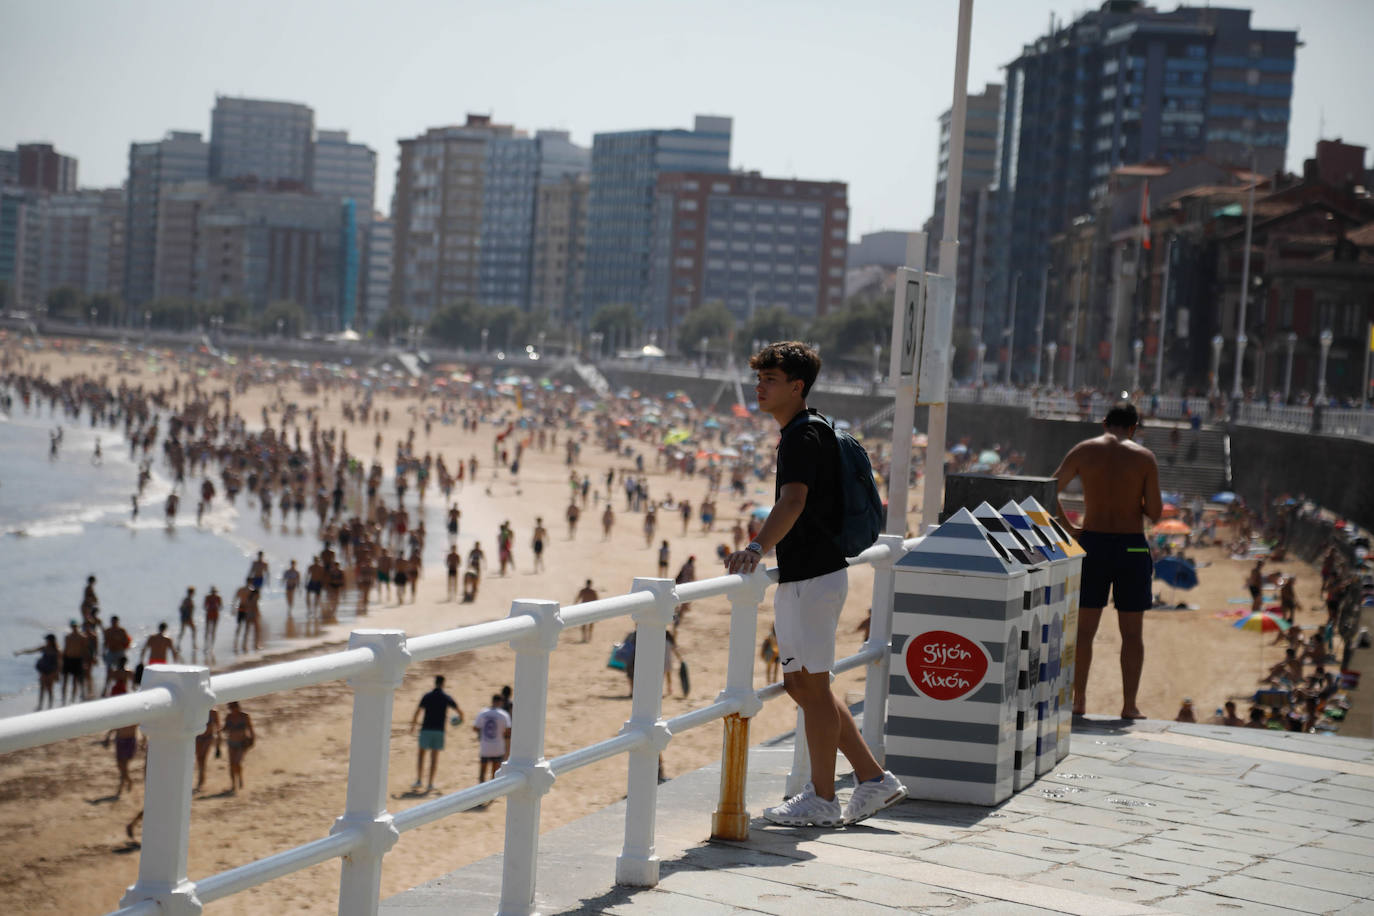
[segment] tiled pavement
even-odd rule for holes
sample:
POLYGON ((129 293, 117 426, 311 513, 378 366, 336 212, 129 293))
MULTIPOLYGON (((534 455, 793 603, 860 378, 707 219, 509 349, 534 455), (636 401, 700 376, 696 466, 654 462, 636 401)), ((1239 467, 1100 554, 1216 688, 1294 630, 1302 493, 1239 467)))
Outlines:
MULTIPOLYGON (((755 819, 747 843, 707 842, 719 778, 718 766, 688 774, 660 787, 657 852, 662 860, 659 886, 649 889, 614 886, 615 860, 623 839, 624 802, 542 836, 537 901, 542 914, 641 913, 707 915, 736 913, 835 914, 900 912, 982 914, 1072 913, 1093 916, 1144 913, 1225 914, 1229 916, 1305 913, 1374 914, 1374 741, 1149 721, 1130 723, 1093 717, 1075 721, 1071 755, 1049 774, 996 808, 911 800, 860 825, 840 830, 780 828, 756 816, 780 797, 791 754, 790 737, 752 750, 748 802, 755 819)), ((499 898, 501 861, 498 855, 382 902, 386 916, 493 913, 499 898)))

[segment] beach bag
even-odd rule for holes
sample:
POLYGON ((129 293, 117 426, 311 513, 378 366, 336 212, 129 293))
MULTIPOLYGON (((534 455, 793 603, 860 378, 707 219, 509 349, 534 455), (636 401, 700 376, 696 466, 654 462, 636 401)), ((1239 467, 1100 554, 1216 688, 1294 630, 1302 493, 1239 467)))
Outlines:
POLYGON ((885 519, 885 510, 875 482, 871 462, 864 447, 845 431, 836 429, 829 419, 820 414, 806 413, 807 421, 828 429, 836 440, 838 451, 840 511, 839 529, 831 536, 846 558, 855 556, 874 544, 882 530, 885 519))
POLYGON ((635 633, 631 632, 622 642, 613 645, 611 656, 607 666, 620 670, 627 670, 629 665, 633 661, 635 653, 635 633))

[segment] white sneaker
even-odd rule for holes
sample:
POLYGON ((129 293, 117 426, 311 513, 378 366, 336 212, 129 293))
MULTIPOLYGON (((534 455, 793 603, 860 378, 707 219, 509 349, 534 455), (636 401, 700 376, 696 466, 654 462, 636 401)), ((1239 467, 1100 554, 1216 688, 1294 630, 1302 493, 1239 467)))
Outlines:
POLYGON ((884 771, 881 781, 858 783, 845 807, 844 824, 853 824, 864 820, 882 810, 903 800, 908 794, 906 787, 889 771, 884 771))
POLYGON ((838 801, 823 799, 816 795, 812 784, 808 783, 801 792, 784 801, 781 805, 765 809, 763 814, 766 819, 776 824, 787 826, 808 826, 837 827, 845 824, 838 801))

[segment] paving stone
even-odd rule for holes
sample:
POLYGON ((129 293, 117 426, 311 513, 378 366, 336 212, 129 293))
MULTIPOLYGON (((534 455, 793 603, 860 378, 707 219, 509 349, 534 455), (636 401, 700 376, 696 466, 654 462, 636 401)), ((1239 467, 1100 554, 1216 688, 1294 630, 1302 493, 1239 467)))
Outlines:
POLYGON ((1075 861, 1097 851, 1096 847, 1083 846, 1045 837, 1007 831, 990 831, 975 837, 970 837, 958 844, 960 849, 972 846, 1014 854, 1048 862, 1063 863, 1075 861))
POLYGON ((1324 913, 1344 907, 1355 901, 1354 897, 1318 889, 1251 877, 1227 875, 1194 889, 1203 892, 1309 913, 1324 913))
POLYGON ((1080 893, 1146 905, 1151 905, 1171 896, 1176 892, 1175 886, 1159 882, 1145 880, 1128 875, 1120 875, 1070 864, 1056 867, 1037 877, 1034 882, 1049 887, 1058 887, 1080 893))
POLYGON ((1049 817, 1041 817, 1026 820, 1014 825, 1010 829, 1014 832, 1032 835, 1055 841, 1096 848, 1107 848, 1119 846, 1137 839, 1138 834, 1096 826, 1083 825, 1049 817))
MULTIPOLYGON (((714 867, 711 860, 693 854, 692 861, 701 869, 680 871, 660 881, 659 888, 708 901, 783 916, 791 916, 801 908, 811 908, 828 913, 861 913, 890 908, 895 909, 913 905, 924 908, 950 908, 970 901, 958 895, 875 874, 835 868, 815 863, 777 867, 762 866, 745 868, 714 867)), ((655 912, 647 907, 638 912, 655 912)))
POLYGON ((1166 908, 1172 912, 1194 916, 1293 916, 1293 910, 1196 890, 1189 890, 1159 903, 1162 908, 1166 908))
POLYGON ((1233 872, 1259 861, 1257 857, 1234 851, 1198 844, 1180 842, 1160 836, 1148 836, 1122 847, 1118 847, 1118 851, 1187 865, 1198 864, 1224 873, 1233 872))
POLYGON ((1238 852, 1254 856, 1267 856, 1285 854, 1301 845, 1290 840, 1277 837, 1235 832, 1228 830, 1194 824, 1190 825, 1179 825, 1162 832, 1160 837, 1182 843, 1238 852))
POLYGON ((1052 772, 1040 778, 1031 788, 1046 785, 1062 785, 1115 794, 1133 791, 1137 787, 1145 783, 1140 780, 1110 773, 1093 772, 1085 768, 1075 768, 1052 772))
POLYGON ((957 910, 958 916, 1045 916, 1056 911, 1005 901, 988 901, 973 904, 957 910))
POLYGON ((1374 791, 1374 777, 1344 773, 1339 773, 1327 777, 1323 782, 1334 785, 1346 786, 1367 791, 1374 791))
MULTIPOLYGON (((1150 810, 1115 805, 1105 799, 1095 805, 1082 805, 1076 804, 1060 805, 1046 816, 1076 824, 1099 827, 1143 835, 1154 834, 1170 825, 1165 822, 1156 820, 1144 813, 1150 810)), ((1015 830, 1017 825, 1012 825, 1007 829, 1015 830)), ((1126 796, 1112 796, 1122 798, 1126 796)))
POLYGON ((971 842, 947 844, 922 851, 920 857, 922 861, 945 865, 954 868, 967 869, 987 874, 994 874, 1017 878, 1027 878, 1042 873, 1051 864, 1045 860, 978 846, 971 842))
POLYGON ((1327 869, 1348 871, 1354 873, 1374 874, 1374 862, 1366 855, 1341 850, 1338 842, 1334 842, 1328 847, 1309 845, 1299 846, 1283 853, 1281 858, 1285 861, 1301 863, 1327 869))
POLYGON ((1078 860, 1075 864, 1079 867, 1093 869, 1115 875, 1126 875, 1146 881, 1172 885, 1182 888, 1198 885, 1224 874, 1224 870, 1207 867, 1200 864, 1169 862, 1131 852, 1125 849, 1099 851, 1078 860))
POLYGON ((1224 776, 1236 781, 1251 766, 1250 762, 1238 756, 1228 756, 1208 753, 1204 751, 1189 753, 1182 749, 1170 752, 1152 750, 1137 752, 1129 761, 1132 770, 1137 767, 1158 772, 1158 776, 1151 776, 1150 781, 1158 781, 1172 774, 1224 776))
POLYGON ((1366 838, 1374 839, 1374 821, 1359 824, 1337 832, 1342 834, 1366 838))
POLYGON ((1310 780, 1282 775, 1268 772, 1259 766, 1247 772, 1242 778, 1244 783, 1278 791, 1285 792, 1308 783, 1310 780))
MULTIPOLYGON (((928 837, 867 826, 868 821, 839 831, 834 831, 819 838, 818 842, 861 850, 894 855, 914 855, 920 851, 938 845, 943 841, 928 837)), ((984 831, 979 838, 992 832, 984 831)))
POLYGON ((1138 797, 1159 802, 1161 806, 1169 806, 1175 810, 1181 809, 1191 811, 1203 808, 1214 811, 1226 811, 1238 804, 1262 800, 1271 794, 1265 790, 1257 790, 1244 796, 1240 796, 1229 793, 1216 793, 1197 789, 1166 785, 1162 783, 1153 783, 1138 788, 1133 794, 1138 797))
POLYGON ((1257 769, 1266 773, 1300 779, 1307 783, 1313 783, 1334 775, 1330 769, 1321 769, 1293 764, 1287 764, 1272 762, 1266 762, 1259 765, 1257 769))
POLYGON ((1294 794, 1314 797, 1374 809, 1374 790, 1365 790, 1347 786, 1322 783, 1314 783, 1293 790, 1294 794))
POLYGON ((1341 806, 1325 800, 1288 795, 1276 797, 1264 803, 1243 805, 1231 809, 1229 813, 1244 817, 1264 819, 1290 823, 1309 828, 1330 831, 1341 831, 1362 822, 1349 816, 1341 816, 1341 806))
POLYGON ((1265 836, 1300 844, 1310 842, 1320 837, 1325 831, 1277 821, 1243 817, 1224 813, 1203 813, 1197 817, 1196 822, 1199 826, 1210 827, 1257 836, 1265 836))
POLYGON ((1263 800, 1270 793, 1261 788, 1245 785, 1232 778, 1220 778, 1187 774, 1172 774, 1155 782, 1157 786, 1186 790, 1189 795, 1199 795, 1211 798, 1234 798, 1238 802, 1263 800))
POLYGON ((1374 881, 1368 873, 1361 874, 1308 865, 1277 858, 1256 863, 1241 871, 1240 875, 1282 882, 1344 894, 1359 898, 1368 898, 1374 895, 1374 881))
MULTIPOLYGON (((728 916, 745 913, 768 913, 773 911, 756 907, 746 908, 712 901, 703 897, 674 893, 660 888, 640 889, 630 901, 596 909, 584 908, 554 911, 560 916, 580 916, 584 914, 603 913, 615 916, 638 916, 645 913, 653 913, 657 916, 728 916)), ((550 913, 547 909, 540 913, 550 913)))

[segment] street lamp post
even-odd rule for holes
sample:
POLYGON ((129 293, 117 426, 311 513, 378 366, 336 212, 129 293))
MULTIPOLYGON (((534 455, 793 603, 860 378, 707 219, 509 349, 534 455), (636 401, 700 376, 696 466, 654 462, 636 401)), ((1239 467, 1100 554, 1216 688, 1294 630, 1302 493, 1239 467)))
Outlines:
POLYGON ((709 340, 707 336, 702 336, 699 341, 700 361, 700 370, 704 373, 706 366, 706 359, 709 340))
POLYGON ((1043 343, 1046 315, 1046 308, 1049 272, 1049 266, 1047 263, 1042 272, 1042 286, 1038 312, 1035 351, 1034 385, 1038 387, 1041 380, 1041 365, 1043 358, 1043 343))
POLYGON ((976 346, 977 362, 975 377, 975 385, 981 387, 984 380, 984 368, 987 344, 980 339, 976 346))
POLYGON ((1164 267, 1160 298, 1160 315, 1158 325, 1157 345, 1154 387, 1156 394, 1163 394, 1165 364, 1164 355, 1167 338, 1170 273, 1174 238, 1170 236, 1165 250, 1164 267))
POLYGON ((1233 378, 1232 398, 1239 398, 1243 395, 1242 386, 1243 358, 1246 343, 1246 315, 1248 303, 1250 265, 1256 179, 1255 172, 1255 156, 1252 149, 1251 156, 1250 185, 1244 239, 1239 309, 1237 324, 1237 355, 1233 378))
POLYGON ((1012 366, 1014 355, 1017 301, 1021 274, 1018 270, 1013 277, 1012 290, 1009 311, 1009 320, 1004 334, 1007 353, 1005 368, 1004 384, 1010 385, 1012 376, 1012 366))
POLYGON ((1289 402, 1290 395, 1294 353, 1298 338, 1296 333, 1290 331, 1286 337, 1286 358, 1283 389, 1283 401, 1285 405, 1289 402))
POLYGON ((1139 390, 1141 359, 1144 347, 1144 343, 1141 339, 1137 338, 1132 343, 1133 353, 1132 386, 1131 387, 1132 392, 1139 390))
POLYGON ((1209 396, 1214 398, 1219 392, 1219 369, 1221 352, 1225 342, 1221 334, 1216 334, 1211 341, 1212 349, 1211 380, 1209 396))
POLYGON ((1317 402, 1322 404, 1326 403, 1327 391, 1326 373, 1329 352, 1333 339, 1333 332, 1328 328, 1322 331, 1319 338, 1320 350, 1317 402))
POLYGON ((484 356, 487 353, 489 330, 490 329, 483 327, 480 332, 481 344, 481 351, 484 356))
POLYGON ((1080 257, 1078 267, 1075 285, 1075 295, 1070 327, 1071 331, 1068 345, 1069 349, 1069 360, 1067 386, 1070 391, 1074 390, 1076 385, 1076 368, 1079 333, 1079 328, 1082 293, 1086 257, 1080 257))
POLYGON ((89 311, 90 319, 90 326, 93 330, 96 324, 97 311, 95 307, 91 307, 89 311))
POLYGON ((882 346, 880 342, 873 345, 874 366, 873 367, 873 380, 875 388, 880 385, 882 380, 881 363, 882 346))
POLYGON ((1056 341, 1050 341, 1045 347, 1048 359, 1047 384, 1053 389, 1055 380, 1055 362, 1058 349, 1058 345, 1056 341))

